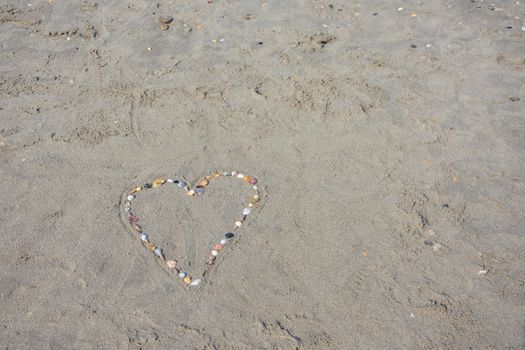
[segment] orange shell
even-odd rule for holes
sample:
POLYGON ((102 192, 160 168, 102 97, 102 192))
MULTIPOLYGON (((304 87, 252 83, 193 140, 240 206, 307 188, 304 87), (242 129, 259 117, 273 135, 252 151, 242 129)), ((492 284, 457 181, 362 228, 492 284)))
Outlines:
POLYGON ((184 277, 183 281, 186 285, 187 284, 191 283, 192 279, 190 276, 185 276, 187 277, 184 277))
POLYGON ((209 181, 207 179, 203 179, 199 181, 198 185, 204 187, 208 185, 209 181))
POLYGON ((129 194, 130 195, 135 193, 141 191, 142 188, 140 187, 136 187, 130 191, 129 194))
POLYGON ((214 247, 215 250, 220 250, 224 248, 224 245, 222 244, 216 244, 214 247))
POLYGON ((162 185, 166 182, 166 180, 162 178, 157 178, 159 179, 155 179, 152 183, 152 187, 155 188, 156 188, 162 185))
POLYGON ((172 269, 176 267, 177 263, 175 260, 168 260, 166 263, 167 267, 170 269, 172 269))
POLYGON ((136 231, 140 233, 142 233, 142 227, 139 225, 134 223, 133 225, 132 223, 132 228, 136 231))
POLYGON ((144 243, 144 244, 149 250, 154 251, 156 248, 155 244, 150 242, 146 242, 148 243, 144 243))
POLYGON ((252 180, 253 182, 254 178, 248 175, 246 175, 246 177, 245 175, 243 179, 246 183, 250 184, 252 180))

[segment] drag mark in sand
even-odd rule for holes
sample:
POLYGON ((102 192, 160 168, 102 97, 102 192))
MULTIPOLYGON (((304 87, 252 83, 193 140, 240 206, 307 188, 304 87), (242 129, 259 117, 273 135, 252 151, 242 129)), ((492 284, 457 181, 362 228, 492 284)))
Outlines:
POLYGON ((129 113, 130 123, 131 128, 133 136, 134 136, 138 144, 141 148, 144 148, 143 144, 141 140, 139 131, 135 116, 134 117, 136 96, 131 96, 130 107, 129 113))

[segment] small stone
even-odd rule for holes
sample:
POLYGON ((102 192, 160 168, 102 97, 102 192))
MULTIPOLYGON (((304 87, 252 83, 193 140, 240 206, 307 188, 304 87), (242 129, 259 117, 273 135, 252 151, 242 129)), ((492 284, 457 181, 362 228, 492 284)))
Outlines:
POLYGON ((193 280, 190 284, 190 286, 198 286, 200 284, 201 280, 202 279, 197 279, 193 280))
POLYGON ((227 242, 227 240, 225 239, 221 239, 220 243, 224 246, 227 242))
POLYGON ((129 213, 130 211, 131 213, 131 208, 129 207, 125 207, 124 210, 129 213))
POLYGON ((236 221, 235 223, 236 227, 241 227, 242 226, 242 222, 240 221, 236 221))
POLYGON ((163 24, 159 27, 160 29, 165 31, 169 29, 169 25, 167 24, 163 24))
POLYGON ((252 209, 249 207, 245 208, 243 211, 243 215, 247 215, 250 214, 252 209))
POLYGON ((244 175, 240 173, 237 175, 237 178, 243 179, 244 177, 244 175))
POLYGON ((225 237, 228 239, 230 239, 234 237, 234 233, 230 232, 229 232, 225 234, 225 237))
POLYGON ((204 188, 200 186, 197 186, 195 189, 195 193, 198 195, 203 195, 204 193, 204 188))
POLYGON ((220 250, 224 248, 224 245, 222 244, 215 244, 214 249, 215 250, 219 251, 220 250))
POLYGON ((217 256, 218 254, 218 250, 212 250, 211 252, 212 256, 217 256))
POLYGON ((168 260, 166 263, 167 267, 170 269, 174 269, 176 267, 177 263, 175 260, 168 260))
POLYGON ((140 238, 141 238, 142 241, 147 242, 149 237, 148 236, 147 234, 141 234, 140 238))
POLYGON ((223 176, 231 176, 233 175, 229 172, 223 172, 223 176))
POLYGON ((164 184, 166 181, 162 178, 157 178, 159 179, 155 179, 152 183, 152 187, 154 188, 157 188, 164 184))
POLYGON ((159 257, 162 257, 163 256, 161 248, 157 248, 154 250, 154 254, 159 257))
POLYGON ((152 188, 152 185, 149 183, 145 183, 143 187, 147 189, 152 188))
POLYGON ((168 183, 172 183, 175 181, 173 179, 169 178, 167 180, 168 183))
POLYGON ((186 186, 188 184, 184 181, 179 181, 177 185, 179 188, 182 188, 186 186))
POLYGON ((520 101, 520 98, 516 97, 511 97, 508 99, 512 102, 516 102, 520 101))
POLYGON ((183 282, 188 285, 189 284, 191 283, 192 279, 190 276, 186 276, 183 278, 183 282))
POLYGON ((133 195, 128 195, 127 198, 128 201, 130 201, 134 199, 136 197, 133 195))
POLYGON ((236 171, 232 171, 231 174, 231 176, 237 176, 238 172, 236 171))
POLYGON ((159 22, 166 24, 168 24, 172 22, 173 21, 173 17, 169 16, 160 16, 159 18, 159 22))
POLYGON ((203 179, 199 181, 198 186, 204 187, 208 185, 209 181, 207 179, 203 179))
POLYGON ((434 243, 430 240, 426 240, 425 239, 424 244, 428 246, 432 246, 434 243))
POLYGON ((184 279, 182 278, 186 277, 187 273, 183 272, 180 272, 178 275, 179 278, 184 279))

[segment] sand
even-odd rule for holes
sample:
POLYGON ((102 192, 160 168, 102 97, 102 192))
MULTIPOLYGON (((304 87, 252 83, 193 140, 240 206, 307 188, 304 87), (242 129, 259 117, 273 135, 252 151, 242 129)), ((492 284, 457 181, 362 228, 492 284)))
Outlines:
MULTIPOLYGON (((2 0, 0 7, 0 235, 0 345, 6 349, 522 349, 525 345, 525 226, 524 203, 525 5, 512 1, 331 1, 186 1, 2 0), (121 199, 126 190, 159 176, 184 178, 192 183, 215 170, 238 170, 258 177, 262 199, 200 288, 188 289, 159 265, 122 222, 121 199), (169 30, 160 30, 159 16, 173 16, 169 30)), ((136 208, 144 226, 194 273, 200 272, 212 243, 226 231, 244 205, 249 189, 225 178, 210 185, 205 195, 195 199, 165 188, 145 194, 136 208)))

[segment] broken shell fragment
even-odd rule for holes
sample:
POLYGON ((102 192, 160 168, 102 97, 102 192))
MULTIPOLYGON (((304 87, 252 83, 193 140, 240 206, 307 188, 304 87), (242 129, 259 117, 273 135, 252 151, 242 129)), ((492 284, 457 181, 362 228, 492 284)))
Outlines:
POLYGON ((208 185, 209 182, 208 179, 202 179, 198 182, 198 186, 204 187, 208 185))
POLYGON ((162 258, 163 256, 161 248, 157 248, 154 250, 154 254, 157 256, 162 258))
POLYGON ((157 188, 162 185, 167 181, 162 178, 157 178, 159 179, 155 179, 152 183, 152 187, 154 188, 157 188))
POLYGON ((190 286, 198 286, 200 284, 201 280, 202 279, 197 279, 193 280, 190 284, 190 286))
POLYGON ((148 235, 146 234, 141 234, 140 238, 141 238, 142 241, 147 242, 148 240, 148 235))
POLYGON ((177 185, 179 188, 182 188, 186 186, 188 184, 184 181, 179 181, 177 185))
POLYGON ((244 178, 244 174, 240 173, 238 175, 237 173, 237 178, 242 179, 244 178))
POLYGON ((203 195, 204 193, 204 188, 200 186, 197 186, 195 189, 195 193, 198 195, 203 195))
POLYGON ((195 190, 189 190, 187 193, 188 196, 193 196, 195 194, 195 190))
POLYGON ((180 272, 178 275, 179 278, 184 279, 182 278, 186 277, 187 274, 184 272, 180 272))
POLYGON ((220 250, 224 248, 224 245, 222 244, 215 244, 214 249, 215 250, 219 251, 220 250))
POLYGON ((235 223, 236 227, 238 227, 242 226, 242 222, 240 221, 236 221, 235 223))
POLYGON ((128 201, 130 201, 134 199, 136 197, 133 195, 128 195, 127 198, 128 201))
POLYGON ((192 280, 193 279, 189 276, 187 276, 183 278, 183 282, 186 284, 190 284, 192 280))
POLYGON ((243 211, 243 215, 247 215, 251 213, 252 209, 249 207, 245 208, 243 211))
POLYGON ((176 267, 177 263, 175 260, 168 260, 166 263, 167 267, 170 269, 174 269, 176 267))
POLYGON ((217 256, 218 254, 218 250, 212 250, 211 252, 212 256, 217 256))
POLYGON ((225 239, 221 239, 220 243, 224 246, 227 242, 227 240, 225 239))

